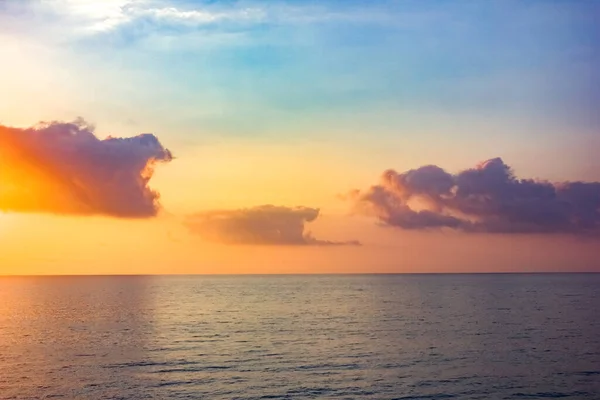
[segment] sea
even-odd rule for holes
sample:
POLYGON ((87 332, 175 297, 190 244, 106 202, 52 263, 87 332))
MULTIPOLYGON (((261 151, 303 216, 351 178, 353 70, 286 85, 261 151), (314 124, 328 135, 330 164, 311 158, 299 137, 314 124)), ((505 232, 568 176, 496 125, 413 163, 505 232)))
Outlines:
POLYGON ((0 277, 0 399, 459 399, 600 399, 600 274, 420 274, 412 275, 161 276, 27 277, 0 277))

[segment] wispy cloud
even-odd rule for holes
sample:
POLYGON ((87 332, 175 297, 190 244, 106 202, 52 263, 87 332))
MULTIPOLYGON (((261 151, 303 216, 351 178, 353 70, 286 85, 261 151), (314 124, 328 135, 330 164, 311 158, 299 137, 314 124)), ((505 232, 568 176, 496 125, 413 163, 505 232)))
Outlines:
POLYGON ((44 3, 44 7, 47 12, 55 14, 75 24, 80 24, 82 28, 92 31, 104 31, 113 29, 132 20, 127 11, 131 7, 136 7, 145 4, 145 1, 127 0, 108 0, 104 1, 84 0, 55 0, 44 3))
POLYGON ((191 29, 205 27, 221 23, 240 24, 256 23, 266 19, 266 12, 260 8, 246 7, 227 7, 198 3, 191 3, 184 7, 169 0, 49 0, 42 2, 8 0, 0 9, 0 22, 4 22, 4 29, 20 27, 22 32, 28 34, 43 31, 45 35, 53 38, 72 39, 110 33, 142 24, 145 29, 156 30, 165 27, 178 27, 182 29, 191 29))
POLYGON ((231 22, 240 23, 261 21, 264 17, 264 11, 255 8, 231 9, 225 10, 208 7, 179 8, 165 1, 160 2, 139 0, 129 1, 116 0, 111 3, 97 6, 97 2, 90 2, 83 6, 77 2, 70 0, 64 9, 71 17, 81 16, 88 31, 93 33, 110 31, 134 22, 142 22, 158 26, 173 25, 190 28, 199 27, 224 22, 231 22))
POLYGON ((37 25, 42 25, 45 33, 66 37, 83 37, 115 32, 121 29, 142 28, 147 33, 165 28, 177 28, 183 30, 189 30, 212 27, 227 26, 228 29, 249 27, 263 23, 305 24, 327 21, 391 21, 390 16, 374 8, 370 10, 341 10, 316 4, 308 4, 294 5, 282 3, 254 2, 224 3, 199 1, 185 2, 176 2, 172 0, 48 0, 43 2, 7 0, 4 9, 0 8, 0 18, 5 20, 13 17, 29 32, 35 30, 37 25))

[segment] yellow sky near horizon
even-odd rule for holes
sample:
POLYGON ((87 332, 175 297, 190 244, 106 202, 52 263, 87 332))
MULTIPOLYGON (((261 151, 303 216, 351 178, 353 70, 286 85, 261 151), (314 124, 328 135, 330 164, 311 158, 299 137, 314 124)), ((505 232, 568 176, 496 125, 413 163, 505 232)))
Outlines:
MULTIPOLYGON (((362 162, 344 149, 336 149, 316 143, 304 143, 294 146, 277 144, 245 143, 227 143, 182 148, 181 155, 171 163, 158 165, 149 186, 160 192, 163 209, 156 218, 137 220, 102 217, 0 213, 0 275, 57 274, 150 274, 329 273, 452 272, 593 270, 597 251, 594 241, 559 236, 479 235, 443 232, 415 232, 379 227, 373 219, 349 215, 350 204, 336 197, 346 189, 361 188, 377 182, 379 165, 364 168, 362 162), (322 210, 321 217, 305 226, 319 239, 338 241, 360 240, 364 246, 234 246, 209 243, 187 231, 183 224, 185 215, 208 210, 245 208, 263 204, 316 207, 322 210)), ((407 166, 417 162, 416 157, 400 160, 407 166)))
POLYGON ((316 237, 337 240, 359 239, 364 246, 235 246, 209 243, 188 233, 179 219, 167 216, 160 216, 153 220, 124 220, 99 217, 80 218, 60 216, 0 214, 0 275, 109 274, 202 274, 343 273, 514 272, 593 271, 597 250, 594 240, 574 239, 560 236, 546 237, 503 235, 474 235, 446 232, 400 232, 375 226, 371 220, 341 215, 325 215, 319 220, 306 226, 316 237))

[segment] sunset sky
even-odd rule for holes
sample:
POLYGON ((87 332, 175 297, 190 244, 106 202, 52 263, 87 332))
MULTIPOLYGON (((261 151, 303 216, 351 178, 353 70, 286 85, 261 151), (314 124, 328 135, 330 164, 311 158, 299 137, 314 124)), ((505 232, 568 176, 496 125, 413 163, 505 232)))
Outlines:
POLYGON ((0 0, 0 274, 315 273, 422 272, 600 271, 600 52, 599 3, 593 0, 485 1, 384 0, 375 2, 352 0, 243 1, 177 0, 0 0))

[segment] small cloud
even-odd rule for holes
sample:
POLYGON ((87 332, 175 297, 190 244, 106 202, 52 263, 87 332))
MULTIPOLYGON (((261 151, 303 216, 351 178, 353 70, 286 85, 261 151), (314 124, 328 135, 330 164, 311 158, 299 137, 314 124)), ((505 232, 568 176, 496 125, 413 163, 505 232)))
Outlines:
POLYGON ((107 0, 103 1, 89 0, 62 0, 40 5, 42 12, 46 11, 51 15, 56 15, 71 25, 81 28, 83 32, 94 33, 110 32, 125 26, 137 23, 155 27, 168 26, 177 26, 193 28, 201 27, 219 23, 254 23, 262 21, 265 17, 265 12, 257 8, 222 7, 213 5, 192 6, 182 7, 176 3, 166 0, 153 1, 143 0, 107 0))
POLYGON ((70 123, 56 122, 42 123, 35 127, 23 129, 0 125, 0 210, 19 212, 40 212, 64 214, 97 215, 106 215, 118 217, 151 217, 157 214, 160 207, 158 202, 159 194, 148 187, 156 163, 172 161, 172 155, 153 134, 144 134, 129 138, 108 138, 101 141, 94 133, 94 128, 81 119, 70 123))
POLYGON ((553 183, 538 180, 517 178, 510 167, 499 158, 494 158, 457 174, 450 174, 434 164, 400 173, 390 170, 384 172, 380 183, 364 191, 354 190, 346 196, 353 201, 358 213, 375 217, 385 225, 405 229, 422 229, 447 228, 469 232, 506 233, 535 233, 600 234, 600 182, 571 182, 553 183))
POLYGON ((360 245, 358 241, 339 242, 320 240, 313 237, 311 233, 303 231, 305 224, 316 220, 319 215, 319 209, 304 207, 293 208, 269 205, 264 205, 245 209, 210 211, 196 214, 188 217, 185 224, 191 231, 207 240, 231 244, 276 245, 360 245))

